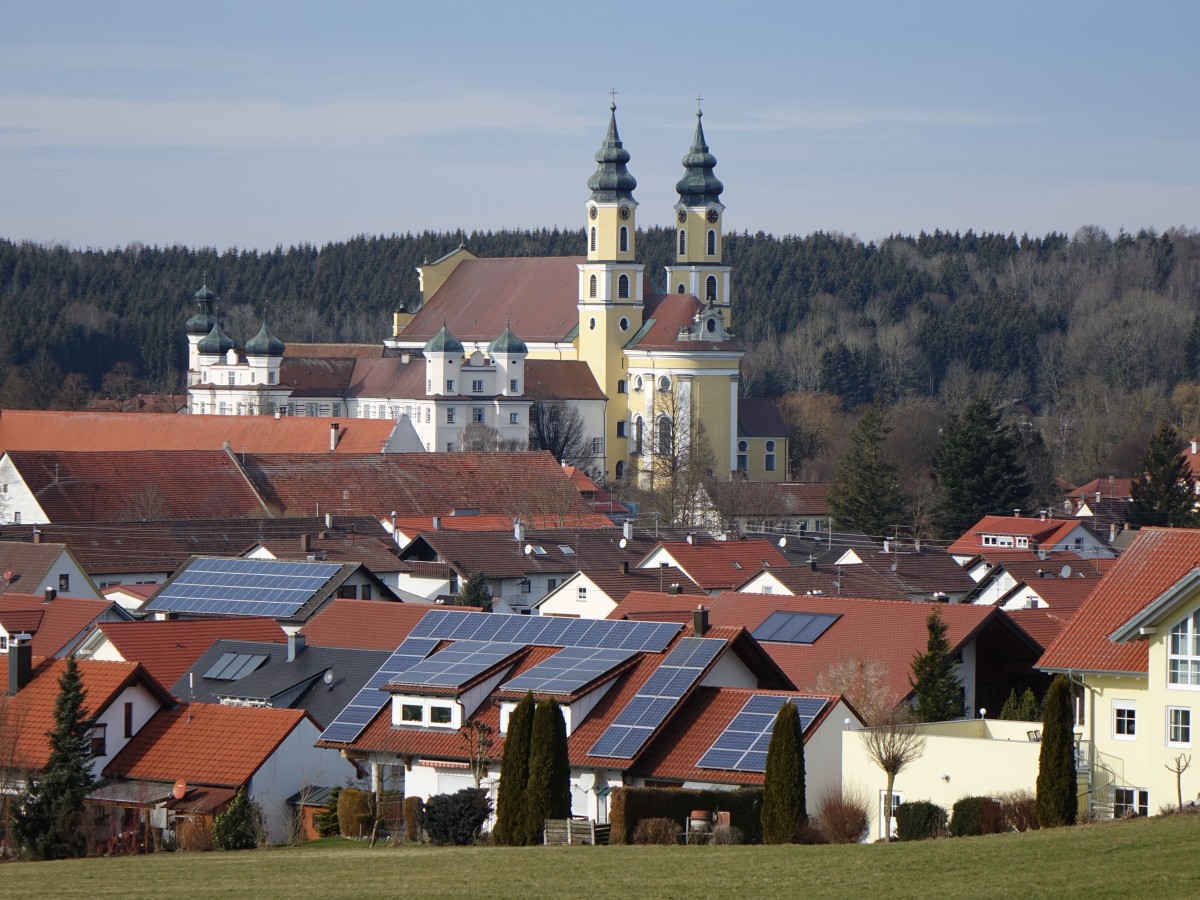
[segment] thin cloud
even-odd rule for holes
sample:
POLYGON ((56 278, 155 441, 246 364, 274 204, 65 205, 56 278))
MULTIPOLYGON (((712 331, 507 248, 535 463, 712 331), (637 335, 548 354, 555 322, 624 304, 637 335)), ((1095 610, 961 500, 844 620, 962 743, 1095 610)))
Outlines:
POLYGON ((723 130, 749 132, 798 131, 833 131, 854 130, 880 126, 897 126, 988 128, 1028 124, 1032 119, 995 113, 963 110, 943 110, 843 108, 839 109, 817 109, 786 111, 766 111, 722 125, 723 130))

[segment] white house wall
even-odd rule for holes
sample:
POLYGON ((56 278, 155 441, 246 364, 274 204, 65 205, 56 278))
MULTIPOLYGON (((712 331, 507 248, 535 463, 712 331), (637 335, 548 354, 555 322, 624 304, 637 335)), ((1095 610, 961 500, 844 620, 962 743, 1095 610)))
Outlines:
POLYGON ((94 758, 92 762, 93 775, 97 777, 104 768, 130 740, 124 735, 125 711, 125 703, 132 703, 132 734, 136 735, 151 717, 160 710, 161 706, 159 699, 141 684, 132 684, 125 688, 114 700, 96 719, 96 724, 105 726, 105 754, 94 758))
POLYGON ((0 460, 0 520, 6 523, 35 524, 50 523, 49 519, 6 453, 0 460))
POLYGON ((587 619, 604 619, 616 607, 616 603, 583 572, 578 572, 568 578, 546 597, 538 608, 538 614, 545 616, 556 616, 575 617, 587 619), (579 588, 584 588, 584 599, 579 598, 579 588))
POLYGON ((732 688, 753 690, 758 687, 758 680, 735 653, 727 650, 716 662, 701 682, 700 686, 707 687, 732 688))

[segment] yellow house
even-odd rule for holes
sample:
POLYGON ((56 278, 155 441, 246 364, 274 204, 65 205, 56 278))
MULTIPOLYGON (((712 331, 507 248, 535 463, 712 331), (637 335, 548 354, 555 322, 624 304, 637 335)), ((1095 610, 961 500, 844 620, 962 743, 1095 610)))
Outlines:
POLYGON ((1200 702, 1200 530, 1144 528, 1039 661, 1039 669, 1068 675, 1078 691, 1076 713, 1080 747, 1077 755, 1090 809, 1100 815, 1152 814, 1165 807, 1196 800, 1200 789, 1200 762, 1177 777, 1173 769, 1191 760, 1195 736, 1193 727, 1200 702))

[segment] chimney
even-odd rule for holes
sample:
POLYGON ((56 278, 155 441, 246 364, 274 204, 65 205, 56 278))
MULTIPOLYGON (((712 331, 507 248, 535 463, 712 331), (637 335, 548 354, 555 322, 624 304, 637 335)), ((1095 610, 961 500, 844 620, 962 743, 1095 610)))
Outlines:
POLYGON ((626 520, 622 526, 622 536, 627 541, 632 541, 633 537, 633 530, 634 526, 632 520, 626 520))
POLYGON ((814 555, 810 555, 808 561, 809 567, 812 572, 817 572, 817 561, 814 555))
POLYGON ((677 583, 673 583, 667 587, 666 593, 671 596, 675 596, 679 594, 680 590, 680 585, 677 583))
POLYGON ((330 426, 330 451, 333 452, 335 450, 340 439, 340 427, 338 422, 333 422, 330 426))
POLYGON ((620 574, 624 575, 628 575, 629 571, 629 564, 628 560, 622 560, 620 564, 619 570, 620 574))
POLYGON ((525 537, 525 532, 524 525, 521 519, 514 519, 514 538, 516 542, 520 543, 524 541, 525 537))
POLYGON ((279 421, 282 417, 282 410, 279 408, 277 406, 274 412, 274 418, 279 421))
POLYGON ((44 597, 43 604, 50 604, 55 598, 57 594, 56 589, 50 586, 46 586, 44 590, 44 597))
POLYGON ((434 516, 432 519, 432 530, 436 531, 440 530, 440 517, 434 516))
POLYGON ((333 517, 332 513, 325 513, 325 525, 327 529, 333 529, 333 517))
POLYGON ((1102 491, 1096 491, 1095 494, 1095 498, 1097 503, 1101 502, 1102 495, 1102 491))
POLYGON ((311 548, 311 541, 310 536, 306 533, 300 536, 300 548, 302 552, 307 554, 311 548))
POLYGON ((921 550, 921 538, 918 536, 914 538, 914 550, 919 553, 921 550))
POLYGON ((709 628, 709 612, 703 605, 699 605, 693 612, 693 629, 695 637, 700 637, 704 635, 709 628))
POLYGON ((293 632, 288 634, 287 662, 293 662, 305 648, 305 638, 300 632, 293 632))
POLYGON ((1014 509, 1013 512, 1013 517, 1016 518, 1020 518, 1021 516, 1021 510, 1019 509, 1014 509))
POLYGON ((1192 439, 1190 443, 1191 454, 1196 455, 1200 449, 1198 446, 1198 439, 1192 439))
POLYGON ((1046 521, 1047 514, 1045 509, 1041 509, 1039 517, 1042 522, 1046 521))
POLYGON ((42 531, 35 526, 32 533, 33 543, 36 544, 40 544, 42 541, 42 531))
POLYGON ((696 541, 696 535, 693 533, 689 533, 686 538, 688 545, 695 545, 696 541))
POLYGON ((8 696, 14 696, 30 681, 32 668, 32 649, 30 635, 26 633, 12 634, 9 649, 9 679, 8 696))
POLYGON ((1115 522, 1110 523, 1109 538, 1110 543, 1116 540, 1117 533, 1117 526, 1115 522))

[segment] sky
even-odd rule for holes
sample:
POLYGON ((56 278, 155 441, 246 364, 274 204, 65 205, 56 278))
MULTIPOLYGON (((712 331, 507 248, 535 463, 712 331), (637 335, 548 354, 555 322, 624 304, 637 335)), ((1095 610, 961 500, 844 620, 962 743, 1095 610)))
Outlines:
POLYGON ((669 225, 700 96, 705 132, 725 188, 726 230, 804 235, 827 230, 870 240, 934 229, 1038 235, 1093 225, 1111 232, 1200 226, 1200 119, 1194 107, 1200 6, 1195 0, 1014 0, 986 3, 969 0, 718 2, 402 2, 223 0, 196 3, 46 1, 6 4, 0 26, 0 239, 105 249, 131 244, 267 249, 428 230, 582 227, 594 154, 604 136, 613 89, 621 137, 631 154, 640 226, 669 225))

